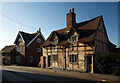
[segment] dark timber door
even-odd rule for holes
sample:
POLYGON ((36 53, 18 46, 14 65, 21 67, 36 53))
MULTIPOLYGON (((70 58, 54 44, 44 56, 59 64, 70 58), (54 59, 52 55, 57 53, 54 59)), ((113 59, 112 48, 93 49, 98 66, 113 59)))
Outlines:
POLYGON ((43 68, 47 67, 46 66, 46 57, 43 57, 43 68))
POLYGON ((50 56, 48 56, 48 67, 50 67, 50 56))

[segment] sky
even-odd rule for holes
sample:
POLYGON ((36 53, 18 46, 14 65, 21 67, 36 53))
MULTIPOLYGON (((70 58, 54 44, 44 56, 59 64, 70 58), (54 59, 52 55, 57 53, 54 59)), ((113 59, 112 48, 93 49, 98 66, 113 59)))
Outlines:
POLYGON ((74 9, 75 14, 76 12, 76 19, 77 23, 80 22, 86 21, 96 17, 102 15, 109 39, 112 43, 118 46, 118 2, 3 2, 2 5, 2 12, 0 12, 0 13, 2 17, 2 26, 0 29, 0 39, 1 37, 2 41, 0 41, 0 48, 1 50, 4 46, 14 44, 15 39, 19 31, 23 31, 28 33, 32 33, 36 32, 40 27, 43 34, 46 40, 52 31, 64 28, 66 27, 66 14, 69 13, 69 9, 75 8, 74 9), (91 18, 88 18, 89 17, 91 18))

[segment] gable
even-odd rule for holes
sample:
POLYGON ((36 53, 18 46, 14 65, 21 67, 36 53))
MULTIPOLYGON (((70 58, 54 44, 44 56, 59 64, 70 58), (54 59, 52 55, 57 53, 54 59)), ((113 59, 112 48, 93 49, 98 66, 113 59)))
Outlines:
POLYGON ((25 42, 21 34, 18 32, 17 36, 14 42, 14 44, 18 45, 20 42, 21 42, 25 43, 25 42), (20 40, 21 40, 21 41, 20 41, 20 40))
POLYGON ((51 37, 50 40, 51 41, 53 41, 56 37, 58 40, 58 36, 56 32, 53 32, 51 37))
POLYGON ((67 38, 68 40, 71 36, 78 35, 79 35, 76 29, 72 27, 70 31, 68 33, 67 38))
POLYGON ((101 19, 96 33, 95 39, 102 41, 107 42, 109 41, 106 30, 104 24, 103 19, 101 19))

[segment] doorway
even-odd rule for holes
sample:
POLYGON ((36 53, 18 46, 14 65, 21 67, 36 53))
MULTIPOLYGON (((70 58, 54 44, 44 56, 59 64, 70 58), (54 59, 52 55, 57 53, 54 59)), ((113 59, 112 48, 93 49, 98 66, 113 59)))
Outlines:
POLYGON ((87 56, 87 72, 91 72, 92 70, 92 56, 87 56))
POLYGON ((46 68, 46 57, 43 57, 43 68, 46 68))
POLYGON ((48 56, 48 67, 50 67, 50 56, 48 56))

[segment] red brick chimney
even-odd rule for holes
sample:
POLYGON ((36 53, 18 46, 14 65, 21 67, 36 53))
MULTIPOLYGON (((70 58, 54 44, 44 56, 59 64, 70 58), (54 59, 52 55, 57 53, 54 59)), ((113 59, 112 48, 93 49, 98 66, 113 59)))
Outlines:
POLYGON ((67 27, 71 27, 76 24, 76 14, 74 12, 74 8, 72 8, 72 13, 70 8, 68 15, 67 13, 67 27))

